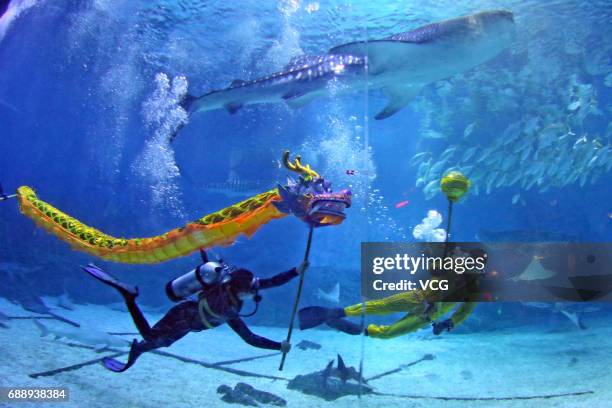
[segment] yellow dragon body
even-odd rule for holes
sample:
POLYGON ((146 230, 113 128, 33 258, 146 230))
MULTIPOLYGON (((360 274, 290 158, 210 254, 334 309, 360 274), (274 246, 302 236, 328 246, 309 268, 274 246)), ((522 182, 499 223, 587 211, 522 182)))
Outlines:
POLYGON ((324 180, 308 166, 301 165, 299 155, 292 164, 289 160, 289 152, 284 152, 283 161, 287 168, 301 175, 298 180, 254 196, 160 235, 144 238, 117 238, 106 234, 77 220, 38 198, 33 189, 27 186, 19 187, 16 194, 21 212, 30 218, 38 225, 76 249, 106 260, 123 263, 140 264, 159 263, 190 254, 196 250, 231 244, 241 235, 251 236, 262 226, 271 221, 292 214, 315 226, 337 225, 344 220, 344 209, 350 206, 351 200, 350 191, 332 192, 330 183, 324 180))

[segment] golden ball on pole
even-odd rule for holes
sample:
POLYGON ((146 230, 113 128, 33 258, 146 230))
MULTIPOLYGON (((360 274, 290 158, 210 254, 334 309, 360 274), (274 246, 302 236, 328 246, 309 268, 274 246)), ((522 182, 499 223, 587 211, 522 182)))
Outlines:
POLYGON ((449 201, 454 202, 458 201, 468 190, 471 184, 470 180, 462 173, 458 171, 450 171, 441 178, 440 185, 441 189, 448 199, 449 201))

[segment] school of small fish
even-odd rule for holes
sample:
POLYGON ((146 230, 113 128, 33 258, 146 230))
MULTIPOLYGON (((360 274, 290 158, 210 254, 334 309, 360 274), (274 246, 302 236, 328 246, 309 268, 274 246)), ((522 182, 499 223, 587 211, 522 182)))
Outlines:
MULTIPOLYGON (((543 192, 571 185, 578 187, 596 183, 599 178, 612 170, 612 123, 609 119, 612 108, 598 99, 612 84, 612 44, 607 44, 584 55, 573 53, 573 49, 565 45, 566 59, 548 59, 537 40, 537 36, 533 36, 516 46, 515 54, 525 53, 527 62, 520 66, 483 68, 457 79, 441 81, 418 102, 416 109, 422 118, 418 135, 427 147, 412 157, 410 163, 416 170, 416 187, 422 190, 427 200, 440 193, 439 180, 447 171, 460 170, 472 181, 471 194, 489 194, 499 188, 513 188, 511 203, 517 205, 527 205, 520 193, 529 190, 543 192)), ((589 40, 580 36, 573 41, 580 44, 589 40)))

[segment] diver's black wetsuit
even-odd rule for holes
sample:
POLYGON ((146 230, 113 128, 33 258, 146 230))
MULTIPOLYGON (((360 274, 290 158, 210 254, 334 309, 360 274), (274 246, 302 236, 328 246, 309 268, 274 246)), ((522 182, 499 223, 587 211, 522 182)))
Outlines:
MULTIPOLYGON (((218 326, 227 323, 244 341, 253 346, 266 349, 280 350, 282 344, 257 335, 250 331, 239 315, 243 302, 236 297, 227 286, 216 283, 208 285, 200 292, 199 301, 183 301, 169 310, 164 317, 151 327, 137 305, 133 296, 124 296, 126 303, 134 322, 143 338, 142 342, 134 343, 133 348, 136 347, 137 354, 161 347, 169 346, 192 331, 197 332, 218 326), (200 305, 202 305, 202 313, 199 312, 200 305)), ((259 289, 265 289, 283 285, 298 275, 297 269, 293 268, 288 271, 280 273, 270 278, 259 279, 259 289)))

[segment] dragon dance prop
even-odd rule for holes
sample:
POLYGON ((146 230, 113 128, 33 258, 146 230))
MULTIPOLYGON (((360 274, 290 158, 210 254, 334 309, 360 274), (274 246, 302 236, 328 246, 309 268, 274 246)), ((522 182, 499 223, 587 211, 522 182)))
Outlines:
POLYGON ((351 194, 348 189, 337 192, 332 191, 330 182, 324 179, 308 165, 302 165, 300 155, 291 162, 287 150, 283 156, 283 162, 286 168, 301 175, 297 180, 289 179, 287 184, 259 194, 160 235, 146 238, 117 238, 106 234, 77 220, 38 198, 34 190, 27 186, 19 187, 16 194, 9 196, 2 194, 2 199, 16 197, 19 203, 20 211, 31 219, 38 225, 76 249, 106 260, 123 263, 140 264, 149 264, 162 262, 187 255, 197 250, 232 244, 240 235, 251 236, 266 223, 293 214, 312 227, 317 227, 341 224, 345 217, 344 210, 351 205, 351 194))

